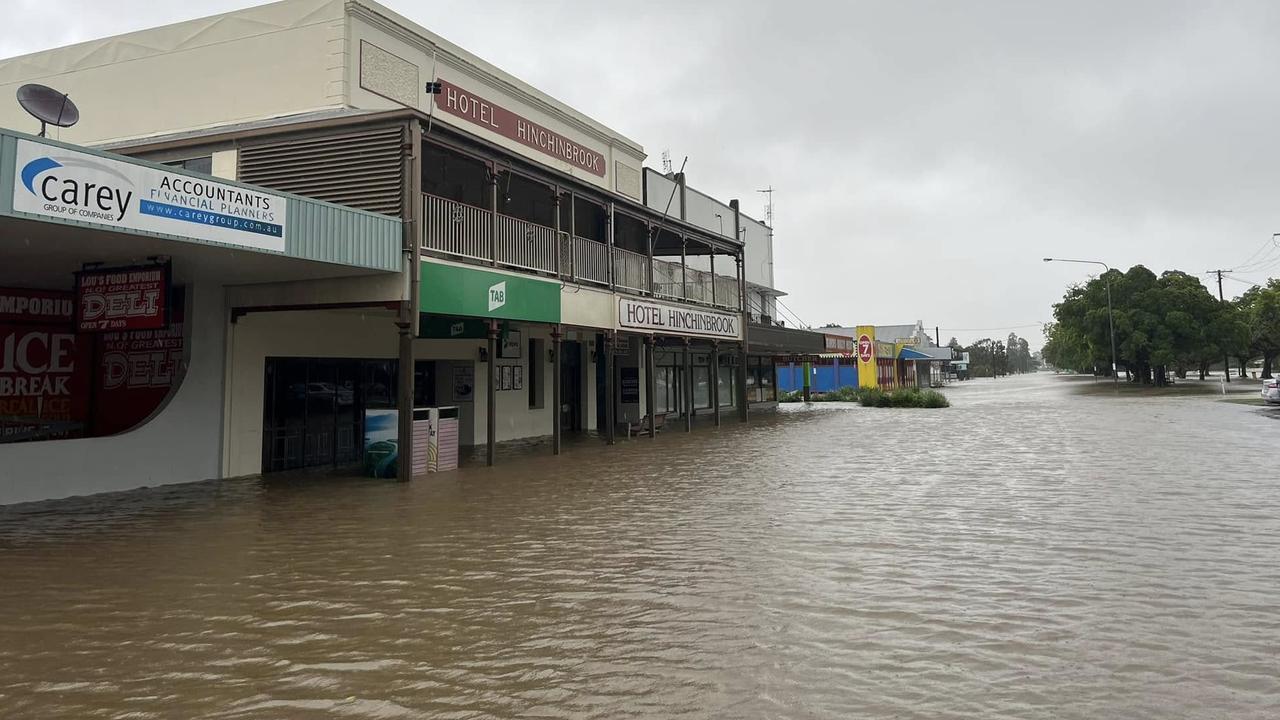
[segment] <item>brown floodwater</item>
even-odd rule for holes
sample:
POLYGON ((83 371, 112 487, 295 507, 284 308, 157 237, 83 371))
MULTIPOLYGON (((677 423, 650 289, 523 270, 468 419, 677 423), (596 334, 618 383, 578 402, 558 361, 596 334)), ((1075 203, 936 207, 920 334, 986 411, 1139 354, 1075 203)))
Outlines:
POLYGON ((201 484, 0 510, 0 717, 155 718, 1280 718, 1280 427, 1263 410, 1204 397, 1123 397, 1072 392, 1073 381, 1044 376, 974 381, 948 391, 955 407, 937 412, 832 407, 790 408, 748 423, 605 446, 578 443, 560 458, 537 454, 406 484, 328 477, 201 484))

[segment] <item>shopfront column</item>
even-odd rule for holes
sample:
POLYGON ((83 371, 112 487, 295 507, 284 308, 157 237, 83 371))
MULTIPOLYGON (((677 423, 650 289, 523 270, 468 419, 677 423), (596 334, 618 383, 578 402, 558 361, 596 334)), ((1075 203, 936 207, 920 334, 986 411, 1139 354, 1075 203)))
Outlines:
MULTIPOLYGON (((563 405, 561 379, 562 330, 560 325, 552 325, 552 370, 553 392, 553 454, 557 455, 561 454, 563 405)), ((534 359, 530 357, 530 374, 533 374, 532 365, 534 359)))
POLYGON ((645 359, 646 389, 646 408, 649 420, 648 427, 648 434, 651 438, 656 436, 657 431, 656 426, 656 369, 654 359, 654 345, 655 339, 652 335, 644 337, 645 359))
POLYGON ((709 390, 713 409, 713 425, 720 428, 721 422, 720 395, 719 388, 720 369, 719 366, 719 341, 711 341, 710 366, 712 376, 709 390))
POLYGON ((689 338, 684 338, 684 359, 683 372, 685 380, 684 384, 684 412, 686 432, 691 432, 693 423, 693 383, 692 354, 689 338))
POLYGON ((608 445, 616 444, 616 388, 615 381, 616 365, 614 355, 614 351, 616 339, 615 333, 607 331, 604 335, 603 360, 605 364, 605 380, 604 387, 605 393, 606 421, 605 436, 608 445))
POLYGON ((486 440, 487 450, 487 466, 493 466, 495 458, 496 420, 496 409, 497 395, 496 391, 497 369, 497 354, 498 320, 489 320, 487 336, 487 436, 486 440))

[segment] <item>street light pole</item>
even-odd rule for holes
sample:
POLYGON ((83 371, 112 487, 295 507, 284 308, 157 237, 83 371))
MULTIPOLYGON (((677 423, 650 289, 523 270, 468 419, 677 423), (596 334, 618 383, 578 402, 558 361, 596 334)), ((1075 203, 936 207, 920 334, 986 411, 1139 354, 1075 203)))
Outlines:
POLYGON ((1105 263, 1098 261, 1054 258, 1045 257, 1043 262, 1064 262, 1099 265, 1105 268, 1103 277, 1106 285, 1108 316, 1112 361, 1113 386, 1118 392, 1118 366, 1116 350, 1113 313, 1110 281, 1106 274, 1111 268, 1105 263))

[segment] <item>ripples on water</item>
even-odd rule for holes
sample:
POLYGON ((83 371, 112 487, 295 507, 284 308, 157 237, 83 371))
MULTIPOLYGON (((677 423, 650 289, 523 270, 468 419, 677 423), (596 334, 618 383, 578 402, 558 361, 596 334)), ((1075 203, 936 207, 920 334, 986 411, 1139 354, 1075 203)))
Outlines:
POLYGON ((207 484, 0 511, 0 717, 185 718, 779 717, 1280 718, 1280 465, 1275 426, 1254 409, 1201 398, 1139 399, 1072 395, 1063 381, 1043 376, 957 387, 947 411, 901 411, 821 406, 685 436, 675 431, 611 448, 580 445, 561 458, 531 457, 405 485, 353 479, 207 484))

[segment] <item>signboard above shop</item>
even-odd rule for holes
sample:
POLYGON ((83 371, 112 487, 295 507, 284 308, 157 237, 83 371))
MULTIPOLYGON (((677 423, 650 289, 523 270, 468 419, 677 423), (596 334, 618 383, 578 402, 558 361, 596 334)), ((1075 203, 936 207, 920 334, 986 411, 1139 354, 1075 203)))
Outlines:
POLYGON ((144 266, 88 270, 77 273, 76 308, 77 329, 81 332, 107 332, 160 329, 167 327, 169 316, 170 265, 144 266))
POLYGON ((421 312, 443 315, 552 323, 560 323, 560 283, 435 262, 424 261, 422 265, 420 307, 421 312))
POLYGON ((741 319, 739 315, 700 308, 627 297, 618 297, 618 329, 632 330, 679 336, 683 335, 738 340, 741 336, 741 319))
POLYGON ((14 169, 13 211, 34 215, 129 230, 185 237, 265 251, 284 252, 287 210, 285 197, 145 165, 131 163, 19 138, 14 169))
POLYGON ((434 96, 437 109, 490 131, 600 177, 604 177, 606 173, 606 160, 601 152, 587 147, 459 86, 441 79, 439 83, 441 92, 434 96))

